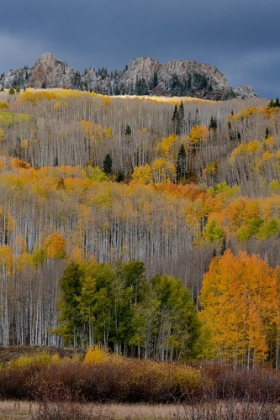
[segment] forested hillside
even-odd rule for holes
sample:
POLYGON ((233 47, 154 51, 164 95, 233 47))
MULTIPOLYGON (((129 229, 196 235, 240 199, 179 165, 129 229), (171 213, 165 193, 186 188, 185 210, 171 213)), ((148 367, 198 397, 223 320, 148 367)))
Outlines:
POLYGON ((218 102, 186 98, 169 98, 109 97, 81 91, 53 90, 27 90, 19 92, 0 92, 0 345, 58 345, 64 342, 77 345, 93 344, 98 341, 119 351, 128 351, 163 359, 184 357, 218 357, 250 365, 268 357, 272 364, 278 365, 279 341, 279 278, 280 180, 280 125, 279 102, 253 99, 218 102), (224 318, 234 312, 236 319, 243 319, 240 325, 232 320, 219 330, 208 313, 216 314, 219 294, 224 297, 224 318), (252 280, 249 274, 232 294, 240 297, 226 313, 226 302, 232 302, 231 296, 224 293, 239 272, 242 278, 246 265, 248 272, 256 273, 252 280), (66 266, 68 270, 81 270, 71 294, 61 279, 66 266), (126 275, 129 264, 138 264, 142 263, 139 277, 133 278, 126 275), (102 319, 96 293, 103 298, 108 311, 102 319), (222 270, 233 275, 222 283, 215 275, 222 270), (261 296, 270 306, 260 304, 254 296, 261 296), (129 331, 124 329, 126 319, 132 320, 129 331), (145 323, 148 318, 153 319, 154 330, 145 323), (138 281, 143 290, 139 296, 135 288, 138 281), (193 315, 192 300, 200 313, 193 315), (184 300, 190 309, 184 315, 184 300), (180 317, 189 321, 180 325, 180 317), (244 270, 238 271, 239 263, 244 270), (260 282, 259 272, 264 276, 260 282))

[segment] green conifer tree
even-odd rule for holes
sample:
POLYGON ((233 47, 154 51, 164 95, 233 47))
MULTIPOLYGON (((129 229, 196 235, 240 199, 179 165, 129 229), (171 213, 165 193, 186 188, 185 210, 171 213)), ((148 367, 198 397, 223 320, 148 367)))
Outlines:
POLYGON ((112 173, 112 159, 109 153, 107 153, 103 162, 103 172, 107 175, 113 174, 112 173))
POLYGON ((179 149, 176 165, 176 174, 177 182, 179 183, 182 179, 186 178, 187 172, 186 168, 187 160, 186 153, 185 149, 183 145, 181 145, 180 150, 179 149))

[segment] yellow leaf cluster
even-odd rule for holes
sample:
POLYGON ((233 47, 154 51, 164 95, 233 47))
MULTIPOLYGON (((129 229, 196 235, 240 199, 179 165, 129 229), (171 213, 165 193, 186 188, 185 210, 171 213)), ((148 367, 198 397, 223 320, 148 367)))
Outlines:
POLYGON ((97 346, 93 347, 95 348, 89 347, 85 356, 84 363, 89 364, 98 364, 102 363, 106 361, 110 358, 109 353, 97 346))
POLYGON ((55 258, 60 259, 65 257, 66 255, 65 251, 66 245, 63 235, 57 234, 58 233, 54 233, 50 235, 49 235, 45 241, 44 244, 44 248, 46 252, 46 255, 48 259, 55 258))
POLYGON ((136 183, 137 184, 141 184, 145 185, 148 184, 153 183, 152 176, 152 171, 150 165, 146 163, 145 166, 136 166, 132 175, 132 184, 136 183))
POLYGON ((172 148, 178 139, 178 138, 179 137, 174 134, 164 138, 161 142, 158 143, 156 148, 158 153, 160 153, 163 157, 168 158, 172 149, 172 148))
POLYGON ((199 126, 195 126, 191 129, 189 137, 190 143, 195 145, 200 143, 201 141, 205 141, 208 139, 209 135, 209 130, 207 126, 203 125, 197 125, 199 126))
POLYGON ((230 159, 230 163, 234 163, 237 157, 241 155, 252 155, 263 150, 263 145, 260 141, 256 140, 254 140, 246 144, 241 143, 241 144, 234 149, 231 155, 230 159))
POLYGON ((1 127, 0 129, 0 142, 3 142, 4 141, 4 137, 5 133, 3 129, 1 127))
POLYGON ((151 168, 152 178, 153 182, 157 184, 158 183, 167 183, 174 182, 174 181, 176 177, 176 170, 174 165, 169 161, 162 159, 156 159, 152 164, 151 168))
POLYGON ((109 127, 105 129, 103 129, 100 125, 90 121, 82 120, 78 123, 82 130, 83 134, 84 137, 93 141, 97 140, 101 140, 103 138, 112 138, 112 131, 109 127))
POLYGON ((0 102, 0 109, 8 109, 9 108, 9 104, 6 102, 0 102))

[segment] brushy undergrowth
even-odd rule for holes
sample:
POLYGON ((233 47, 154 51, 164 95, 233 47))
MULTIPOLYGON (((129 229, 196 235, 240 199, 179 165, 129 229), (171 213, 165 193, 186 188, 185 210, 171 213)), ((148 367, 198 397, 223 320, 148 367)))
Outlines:
MULTIPOLYGON (((271 369, 255 369, 247 370, 235 369, 231 367, 208 364, 198 368, 191 367, 184 364, 162 363, 149 360, 130 359, 109 354, 101 349, 89 349, 84 359, 79 356, 72 358, 61 358, 57 355, 51 355, 44 353, 29 357, 23 356, 0 368, 0 399, 35 400, 44 405, 44 410, 55 410, 55 403, 64 403, 60 410, 66 410, 69 404, 89 402, 156 403, 169 403, 180 402, 195 407, 198 403, 201 407, 214 401, 236 401, 255 404, 278 403, 280 399, 280 373, 271 369), (48 402, 54 403, 49 407, 48 402)), ((77 405, 75 409, 79 410, 81 405, 77 405)))

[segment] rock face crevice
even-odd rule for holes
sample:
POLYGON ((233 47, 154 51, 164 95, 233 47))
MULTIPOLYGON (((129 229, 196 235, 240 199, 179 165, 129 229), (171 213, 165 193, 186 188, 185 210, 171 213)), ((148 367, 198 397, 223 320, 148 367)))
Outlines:
POLYGON ((12 70, 0 78, 0 88, 8 89, 12 87, 54 88, 76 89, 87 90, 109 95, 118 95, 122 94, 133 95, 183 96, 192 96, 207 99, 220 99, 258 97, 250 86, 243 86, 235 88, 230 87, 226 78, 215 66, 194 61, 180 60, 173 60, 163 64, 149 57, 142 57, 132 60, 123 71, 108 72, 105 67, 96 71, 91 68, 85 70, 83 74, 69 66, 67 62, 58 60, 50 53, 46 53, 37 60, 32 68, 25 67, 17 70, 12 70))

